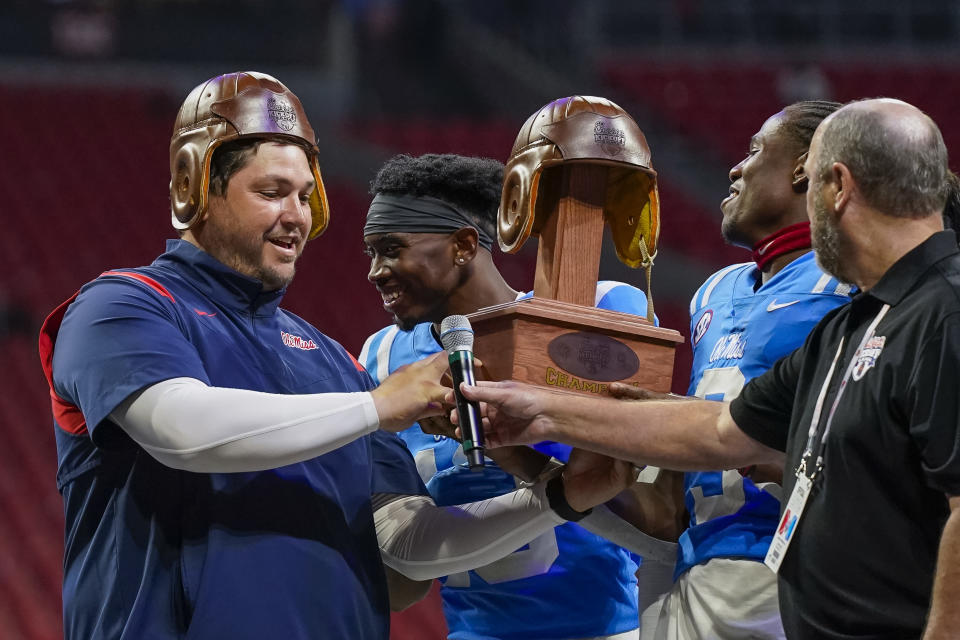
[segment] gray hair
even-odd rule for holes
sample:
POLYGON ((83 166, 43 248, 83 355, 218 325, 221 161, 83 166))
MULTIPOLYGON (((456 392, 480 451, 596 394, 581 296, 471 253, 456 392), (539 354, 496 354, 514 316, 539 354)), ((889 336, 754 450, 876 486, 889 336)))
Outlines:
POLYGON ((917 134, 918 127, 897 127, 900 120, 871 109, 847 108, 837 112, 822 124, 819 153, 814 170, 820 180, 827 180, 833 163, 838 162, 847 166, 869 205, 878 210, 891 216, 917 218, 943 211, 949 188, 948 177, 950 173, 947 152, 941 133, 935 123, 924 114, 922 120, 927 126, 917 134))

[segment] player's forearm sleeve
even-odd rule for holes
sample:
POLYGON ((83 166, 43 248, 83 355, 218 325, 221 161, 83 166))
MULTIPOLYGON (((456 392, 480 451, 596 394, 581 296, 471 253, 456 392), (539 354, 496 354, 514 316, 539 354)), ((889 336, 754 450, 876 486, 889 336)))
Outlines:
POLYGON ((530 487, 478 502, 440 508, 427 496, 406 496, 375 510, 374 518, 382 557, 386 565, 414 580, 426 580, 483 566, 508 555, 533 539, 565 521, 551 510, 544 492, 545 483, 540 482, 530 487))
POLYGON ((604 505, 595 506, 592 512, 578 522, 581 527, 623 548, 642 556, 645 561, 655 561, 665 564, 674 565, 676 561, 678 544, 658 539, 645 533, 630 523, 619 517, 604 505))
POLYGON ((209 386, 194 378, 176 378, 155 384, 127 399, 111 413, 111 418, 151 455, 167 466, 195 472, 238 472, 263 470, 303 461, 331 451, 377 429, 379 421, 373 399, 368 392, 288 395, 209 386))

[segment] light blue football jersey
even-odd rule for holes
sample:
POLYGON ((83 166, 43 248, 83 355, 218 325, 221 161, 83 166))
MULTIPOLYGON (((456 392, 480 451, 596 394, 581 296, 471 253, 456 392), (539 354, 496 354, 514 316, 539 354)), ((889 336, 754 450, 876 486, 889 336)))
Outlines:
MULTIPOLYGON (((548 531, 515 552, 489 565, 441 579, 444 611, 452 640, 529 640, 561 640, 619 633, 637 628, 638 618, 636 577, 639 558, 624 549, 570 522, 548 531)), ((399 434, 413 454, 421 476, 437 505, 470 503, 516 490, 515 478, 489 461, 481 473, 469 470, 459 441, 423 433, 418 423, 399 434)), ((359 359, 377 383, 401 366, 443 349, 432 334, 430 323, 423 323, 406 332, 392 325, 368 337, 359 359)), ((634 286, 603 280, 597 286, 596 307, 646 316, 646 295, 634 286)), ((550 442, 537 445, 538 450, 565 461, 571 447, 550 442)))
MULTIPOLYGON (((760 273, 753 262, 733 265, 719 271, 706 280, 693 297, 690 308, 693 357, 689 394, 713 400, 730 400, 737 396, 747 381, 767 371, 778 360, 802 345, 811 330, 827 312, 849 301, 850 287, 828 276, 817 266, 812 250, 788 264, 758 289, 760 273)), ((758 486, 735 470, 685 473, 685 501, 690 517, 689 527, 680 537, 675 578, 691 567, 715 557, 742 558, 762 561, 772 538, 780 512, 779 486, 767 483, 758 486)))

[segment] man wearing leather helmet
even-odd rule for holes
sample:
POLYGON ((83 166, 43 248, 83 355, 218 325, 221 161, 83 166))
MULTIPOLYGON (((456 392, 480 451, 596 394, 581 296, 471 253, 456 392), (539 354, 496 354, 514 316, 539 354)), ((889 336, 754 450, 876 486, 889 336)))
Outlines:
POLYGON ((297 97, 273 77, 249 71, 218 76, 191 91, 178 114, 171 144, 171 201, 174 224, 181 234, 150 266, 105 272, 50 315, 41 334, 41 353, 51 389, 59 460, 58 486, 65 500, 64 629, 66 638, 144 638, 385 637, 388 623, 386 586, 377 548, 369 496, 384 486, 416 493, 421 485, 398 439, 385 432, 440 410, 442 361, 419 363, 371 392, 367 376, 338 344, 278 305, 306 242, 324 231, 329 214, 316 157, 315 138, 297 97), (373 459, 396 461, 393 465, 374 465, 373 459))
MULTIPOLYGON (((477 546, 506 554, 557 523, 539 488, 522 489, 499 503, 438 509, 428 498, 409 452, 392 432, 442 411, 444 358, 425 359, 388 378, 376 390, 363 368, 337 343, 279 305, 306 242, 324 231, 330 215, 318 166, 316 140, 298 98, 276 79, 256 71, 221 75, 193 89, 179 111, 170 147, 172 224, 180 234, 150 266, 107 271, 54 311, 41 330, 41 355, 51 391, 59 459, 58 486, 65 500, 64 625, 66 638, 387 638, 390 605, 380 551, 399 567, 428 552, 441 572, 466 571, 477 546), (440 554, 431 539, 406 540, 410 533, 428 525, 453 537, 440 554), (495 522, 471 537, 463 533, 481 519, 495 522)), ((607 499, 602 489, 595 499, 585 495, 585 506, 607 499)), ((392 574, 391 586, 410 584, 392 574)))

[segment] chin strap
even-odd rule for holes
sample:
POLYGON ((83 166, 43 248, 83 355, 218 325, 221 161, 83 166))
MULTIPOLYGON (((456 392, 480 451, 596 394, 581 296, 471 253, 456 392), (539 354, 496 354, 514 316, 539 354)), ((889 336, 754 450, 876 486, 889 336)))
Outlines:
POLYGON ((811 247, 810 222, 801 222, 783 228, 759 241, 753 248, 752 257, 759 270, 763 271, 774 259, 786 253, 801 249, 807 249, 811 247))
POLYGON ((647 285, 645 292, 647 300, 647 319, 651 324, 655 324, 655 316, 653 299, 652 294, 652 273, 653 259, 649 254, 645 242, 641 240, 639 247, 643 261, 642 262, 645 268, 647 285))

